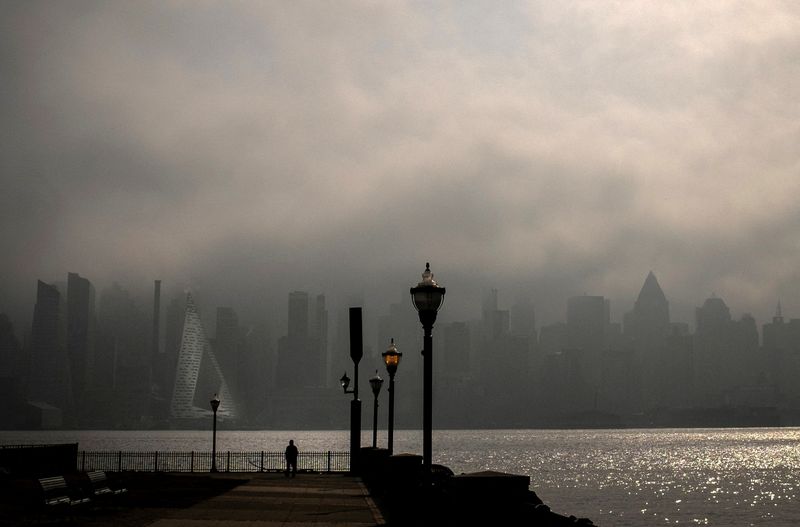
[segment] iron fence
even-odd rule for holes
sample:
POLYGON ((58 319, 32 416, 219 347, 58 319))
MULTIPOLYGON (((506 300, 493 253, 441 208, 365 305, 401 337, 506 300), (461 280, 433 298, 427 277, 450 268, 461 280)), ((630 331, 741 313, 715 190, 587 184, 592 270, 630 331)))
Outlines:
MULTIPOLYGON (((79 451, 77 459, 77 468, 81 471, 101 470, 115 472, 127 471, 172 472, 209 472, 212 465, 212 453, 207 451, 176 452, 170 451, 137 452, 129 451, 79 451)), ((286 467, 284 452, 237 452, 216 452, 216 467, 219 472, 271 472, 284 471, 286 467)), ((346 472, 350 470, 350 452, 300 452, 298 456, 297 469, 301 471, 324 472, 346 472)))

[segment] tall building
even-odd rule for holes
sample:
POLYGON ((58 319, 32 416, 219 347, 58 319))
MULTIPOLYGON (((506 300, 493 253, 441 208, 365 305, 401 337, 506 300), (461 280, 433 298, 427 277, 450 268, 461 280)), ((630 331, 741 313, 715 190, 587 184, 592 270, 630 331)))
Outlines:
POLYGON ((527 300, 516 303, 510 310, 510 330, 512 334, 519 335, 523 335, 528 337, 534 342, 537 336, 534 304, 527 300))
POLYGON ((441 341, 443 345, 443 356, 442 363, 447 365, 446 372, 450 374, 462 376, 466 376, 471 373, 470 360, 471 340, 469 326, 464 322, 454 322, 447 324, 443 324, 440 333, 442 336, 441 341))
POLYGON ((175 380, 170 410, 171 417, 177 419, 194 419, 206 417, 212 410, 207 406, 211 396, 216 393, 222 401, 217 414, 221 417, 236 418, 238 414, 236 401, 228 386, 224 375, 209 344, 203 325, 190 292, 186 298, 186 306, 175 380))
POLYGON ((288 336, 291 338, 304 338, 309 336, 309 300, 307 292, 299 291, 289 292, 288 309, 288 336))
POLYGON ((61 410, 62 415, 66 420, 70 419, 74 406, 70 370, 70 362, 66 353, 65 330, 62 320, 61 295, 56 286, 37 281, 37 300, 35 305, 31 337, 30 371, 28 397, 31 402, 44 403, 61 410))
POLYGON ((14 331, 13 325, 6 314, 0 312, 0 377, 20 379, 27 373, 23 367, 23 362, 22 349, 14 331))
POLYGON ((324 374, 327 370, 327 354, 325 349, 327 345, 327 313, 324 295, 318 295, 314 308, 313 329, 310 323, 308 292, 296 291, 289 294, 288 307, 288 330, 287 335, 278 340, 278 361, 276 375, 276 383, 279 391, 296 391, 311 387, 316 388, 325 385, 324 374))
POLYGON ((274 364, 273 349, 267 324, 263 322, 247 329, 243 336, 245 346, 239 380, 241 385, 242 397, 238 399, 241 403, 240 412, 252 423, 267 425, 264 420, 267 408, 271 403, 268 399, 268 393, 274 384, 274 364))
POLYGON ((315 352, 315 359, 318 363, 316 385, 319 386, 325 386, 328 369, 328 333, 329 321, 325 295, 319 294, 316 298, 312 323, 312 334, 317 348, 315 352))
MULTIPOLYGON (((95 348, 94 373, 93 385, 100 390, 92 395, 84 408, 91 408, 91 412, 84 412, 83 418, 95 421, 102 416, 102 422, 112 421, 115 426, 125 427, 140 426, 147 423, 141 417, 154 415, 152 401, 153 388, 152 341, 152 323, 149 312, 140 308, 130 293, 118 283, 113 283, 110 287, 104 288, 99 296, 97 315, 97 332, 99 337, 95 348), (110 400, 109 390, 113 395, 113 406, 110 400)), ((162 415, 167 404, 165 400, 162 404, 162 415)), ((100 426, 96 421, 92 426, 100 426)))
POLYGON ((634 304, 633 310, 625 315, 625 333, 635 340, 640 347, 645 347, 654 344, 661 344, 669 332, 670 321, 669 312, 669 304, 654 274, 650 271, 634 304))
POLYGON ((241 330, 236 312, 231 307, 218 307, 216 311, 216 332, 214 342, 214 351, 222 369, 231 385, 236 385, 236 379, 238 376, 237 366, 241 360, 242 345, 241 330))
POLYGON ((522 417, 519 412, 515 412, 510 408, 518 408, 522 401, 529 398, 529 375, 531 339, 528 335, 512 335, 510 329, 510 312, 499 308, 497 289, 492 289, 484 298, 482 308, 480 344, 480 372, 478 376, 484 396, 477 402, 481 408, 482 418, 492 426, 498 426, 503 421, 522 426, 516 419, 522 417))
POLYGON ((542 327, 539 334, 539 351, 543 356, 560 354, 564 349, 568 347, 567 336, 567 330, 565 322, 557 322, 542 327))
POLYGON ((154 287, 153 313, 152 328, 151 355, 151 365, 153 372, 154 381, 158 385, 156 373, 160 364, 159 357, 161 355, 160 334, 161 310, 161 280, 154 280, 154 287))
POLYGON ((95 290, 90 281, 76 273, 68 273, 67 292, 67 352, 69 357, 72 380, 73 395, 76 401, 82 402, 86 390, 91 387, 95 358, 95 290))
POLYGON ((647 276, 632 310, 625 315, 624 331, 634 351, 634 359, 637 364, 637 370, 642 376, 640 396, 645 409, 666 405, 667 394, 672 392, 674 378, 666 372, 671 372, 674 365, 667 351, 666 338, 670 331, 669 304, 654 274, 651 270, 647 276))
POLYGON ((591 390, 595 390, 599 387, 600 381, 602 353, 607 348, 606 331, 610 323, 610 310, 609 301, 602 296, 594 296, 584 295, 569 298, 567 304, 566 330, 567 346, 574 353, 591 390))
POLYGON ((308 296, 306 292, 295 291, 288 294, 288 308, 287 334, 278 340, 278 358, 276 372, 276 386, 279 393, 293 392, 300 391, 307 381, 307 349, 309 345, 308 332, 308 296))
POLYGON ((731 357, 730 353, 733 334, 733 324, 729 308, 722 299, 712 295, 713 296, 705 300, 703 306, 696 308, 696 329, 693 346, 695 355, 695 393, 698 398, 696 402, 698 406, 713 407, 724 405, 727 397, 725 392, 729 389, 732 374, 731 357))
POLYGON ((792 408, 800 408, 800 385, 797 381, 800 376, 800 319, 793 319, 786 321, 783 316, 780 303, 778 303, 776 313, 771 322, 763 325, 763 349, 767 363, 765 368, 769 383, 776 387, 787 405, 792 408))

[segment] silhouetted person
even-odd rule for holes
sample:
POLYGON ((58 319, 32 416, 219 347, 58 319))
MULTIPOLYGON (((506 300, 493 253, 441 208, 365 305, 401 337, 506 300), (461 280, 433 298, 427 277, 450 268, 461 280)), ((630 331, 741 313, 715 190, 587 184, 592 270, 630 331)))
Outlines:
POLYGON ((289 477, 291 472, 291 477, 295 476, 297 469, 298 448, 294 445, 294 441, 290 439, 289 444, 286 448, 285 453, 286 462, 287 466, 285 476, 289 477))

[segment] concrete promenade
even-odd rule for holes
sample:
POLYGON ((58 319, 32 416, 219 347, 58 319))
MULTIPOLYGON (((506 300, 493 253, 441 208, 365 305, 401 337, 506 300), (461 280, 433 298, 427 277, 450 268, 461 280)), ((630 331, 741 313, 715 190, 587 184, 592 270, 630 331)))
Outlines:
POLYGON ((216 474, 211 478, 227 478, 246 481, 221 494, 214 496, 182 509, 164 509, 160 517, 150 524, 154 527, 258 527, 343 526, 364 527, 384 524, 382 516, 359 478, 338 474, 300 474, 293 478, 287 478, 280 473, 248 474, 216 474))
POLYGON ((214 527, 333 526, 367 527, 384 524, 382 516, 359 478, 345 475, 300 474, 292 479, 276 473, 247 475, 240 474, 219 474, 212 477, 241 479, 249 475, 247 481, 221 494, 202 501, 184 509, 164 510, 163 516, 150 524, 154 527, 214 527))
POLYGON ((300 473, 295 478, 287 478, 281 473, 227 473, 207 474, 133 472, 113 475, 115 482, 128 488, 128 493, 110 500, 95 500, 90 506, 62 514, 40 514, 40 492, 29 482, 26 489, 18 482, 6 481, 5 499, 0 500, 0 527, 28 525, 60 525, 132 527, 260 527, 343 526, 362 527, 384 525, 385 521, 360 478, 343 474, 300 473))

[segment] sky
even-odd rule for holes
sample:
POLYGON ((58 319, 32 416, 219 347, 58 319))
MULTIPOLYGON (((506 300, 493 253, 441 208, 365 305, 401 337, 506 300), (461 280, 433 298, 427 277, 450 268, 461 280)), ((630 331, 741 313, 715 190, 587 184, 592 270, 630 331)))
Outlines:
POLYGON ((225 2, 185 1, 75 2, 3 1, 0 32, 0 310, 28 325, 38 279, 51 282, 77 271, 101 289, 115 280, 145 292, 155 278, 172 288, 204 291, 210 302, 242 309, 262 303, 285 309, 287 292, 300 288, 341 300, 358 291, 377 310, 405 299, 428 261, 447 294, 446 317, 478 318, 480 297, 487 288, 497 288, 506 307, 525 297, 534 302, 541 324, 564 319, 566 298, 585 293, 607 296, 617 320, 630 308, 649 270, 654 271, 671 304, 674 319, 692 322, 693 308, 713 293, 725 299, 735 317, 749 311, 765 323, 780 299, 786 317, 800 317, 800 4, 794 1, 378 2, 359 1, 225 2))

